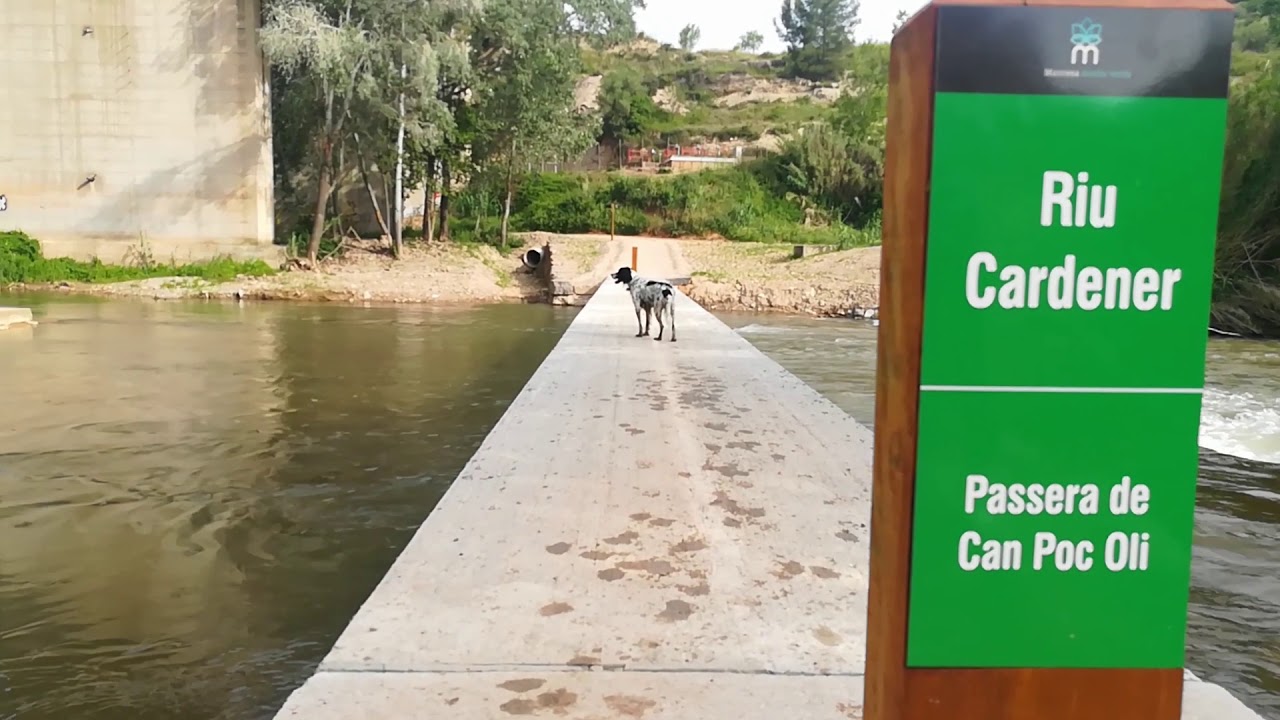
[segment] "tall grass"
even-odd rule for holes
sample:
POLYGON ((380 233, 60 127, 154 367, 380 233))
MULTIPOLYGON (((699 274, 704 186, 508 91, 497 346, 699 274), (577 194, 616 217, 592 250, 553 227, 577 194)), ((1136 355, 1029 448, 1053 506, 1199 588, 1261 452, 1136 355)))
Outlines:
POLYGON ((273 274, 274 270, 262 260, 238 261, 225 257, 187 264, 156 262, 145 252, 134 253, 132 260, 126 264, 106 264, 95 258, 87 262, 64 258, 45 258, 38 242, 21 231, 0 232, 0 284, 70 282, 93 283, 111 283, 159 277, 192 277, 214 282, 228 281, 240 276, 261 276, 273 274))
POLYGON ((1230 98, 1215 270, 1215 281, 1212 320, 1216 327, 1235 332, 1273 336, 1280 335, 1280 68, 1273 65, 1258 75, 1235 83, 1230 98))
MULTIPOLYGON (((619 235, 648 235, 672 237, 700 237, 717 236, 736 241, 802 244, 826 244, 849 247, 879 243, 879 225, 874 216, 862 229, 836 222, 824 225, 805 225, 805 210, 769 185, 760 165, 746 165, 670 176, 642 177, 613 174, 533 174, 522 178, 514 199, 511 226, 514 230, 565 233, 610 232, 610 210, 613 206, 613 228, 619 235)), ((476 218, 460 218, 457 227, 476 225, 476 218)), ((492 220, 480 220, 479 227, 493 227, 492 220)))

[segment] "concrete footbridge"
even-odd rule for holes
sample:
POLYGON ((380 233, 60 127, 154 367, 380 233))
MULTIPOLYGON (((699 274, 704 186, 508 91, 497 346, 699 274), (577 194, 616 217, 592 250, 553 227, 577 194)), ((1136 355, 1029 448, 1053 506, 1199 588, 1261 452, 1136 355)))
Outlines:
MULTIPOLYGON (((292 695, 277 717, 311 720, 544 717, 582 719, 715 720, 851 720, 863 713, 873 434, 684 295, 677 295, 678 343, 634 337, 634 314, 625 289, 605 283, 584 307, 305 685, 292 695)), ((1182 717, 1188 720, 1256 720, 1256 716, 1219 687, 1188 677, 1182 717)), ((663 278, 676 269, 669 264, 646 274, 663 278)))

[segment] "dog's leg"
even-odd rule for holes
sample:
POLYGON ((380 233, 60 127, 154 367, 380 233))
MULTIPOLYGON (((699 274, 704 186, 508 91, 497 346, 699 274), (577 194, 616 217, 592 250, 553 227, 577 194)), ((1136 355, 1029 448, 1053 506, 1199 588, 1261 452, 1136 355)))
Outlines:
POLYGON ((671 335, 670 342, 676 342, 676 328, 674 316, 674 296, 668 299, 668 309, 671 328, 671 335))
POLYGON ((663 316, 666 310, 665 305, 661 302, 655 306, 655 313, 659 326, 659 332, 655 340, 661 342, 665 330, 665 326, 663 320, 663 316))
POLYGON ((650 327, 652 311, 652 308, 645 306, 645 315, 644 336, 650 336, 650 327))
POLYGON ((636 337, 643 337, 645 334, 643 325, 641 321, 641 310, 639 306, 635 307, 635 312, 637 321, 638 329, 636 337))

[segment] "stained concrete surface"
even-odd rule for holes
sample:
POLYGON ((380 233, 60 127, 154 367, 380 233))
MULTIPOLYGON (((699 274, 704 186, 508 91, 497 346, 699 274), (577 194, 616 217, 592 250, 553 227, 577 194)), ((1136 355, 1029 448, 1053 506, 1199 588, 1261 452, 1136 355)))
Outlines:
POLYGON ((0 307, 0 330, 6 329, 12 326, 34 326, 36 323, 33 318, 31 310, 27 308, 11 307, 0 307))
MULTIPOLYGON (((585 307, 344 632, 312 678, 289 698, 278 717, 326 720, 373 718, 554 716, 582 720, 607 718, 775 720, 779 718, 858 719, 862 713, 872 434, 683 295, 677 296, 678 343, 636 337, 633 310, 623 288, 606 284, 585 307)), ((1254 720, 1255 716, 1218 687, 1190 679, 1185 720, 1254 720)), ((663 278, 678 271, 671 262, 646 274, 663 278)))

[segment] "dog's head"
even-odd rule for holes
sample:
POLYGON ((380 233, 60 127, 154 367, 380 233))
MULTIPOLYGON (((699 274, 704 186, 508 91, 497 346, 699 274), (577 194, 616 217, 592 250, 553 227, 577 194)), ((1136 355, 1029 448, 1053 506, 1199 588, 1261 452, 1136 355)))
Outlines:
POLYGON ((610 277, 614 279, 616 284, 628 284, 632 281, 633 277, 631 269, 628 267, 621 267, 616 272, 612 273, 610 277))

